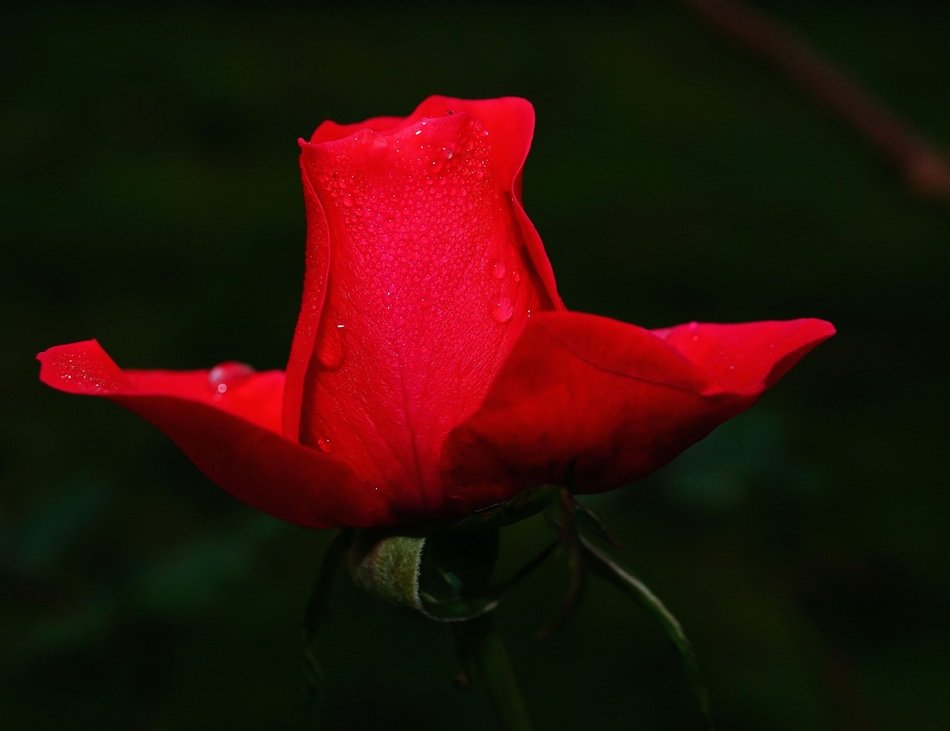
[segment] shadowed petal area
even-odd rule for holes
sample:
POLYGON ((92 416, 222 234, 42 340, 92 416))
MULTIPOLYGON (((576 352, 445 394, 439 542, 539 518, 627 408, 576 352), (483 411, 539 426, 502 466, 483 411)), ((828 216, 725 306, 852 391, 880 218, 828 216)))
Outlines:
POLYGON ((746 409, 812 348, 835 333, 830 324, 817 320, 719 325, 692 324, 655 332, 601 317, 573 312, 547 312, 533 316, 479 411, 451 434, 444 449, 442 466, 451 502, 460 512, 503 499, 528 486, 545 483, 564 484, 579 492, 596 492, 617 487, 657 469, 726 420, 746 409))
POLYGON ((37 355, 41 363, 40 379, 51 387, 70 393, 107 397, 138 414, 160 429, 214 482, 244 503, 291 523, 311 527, 383 525, 394 522, 379 490, 356 479, 345 465, 319 452, 290 442, 280 434, 280 411, 284 377, 280 371, 256 373, 243 364, 227 363, 207 371, 121 371, 94 339, 51 348, 37 355))

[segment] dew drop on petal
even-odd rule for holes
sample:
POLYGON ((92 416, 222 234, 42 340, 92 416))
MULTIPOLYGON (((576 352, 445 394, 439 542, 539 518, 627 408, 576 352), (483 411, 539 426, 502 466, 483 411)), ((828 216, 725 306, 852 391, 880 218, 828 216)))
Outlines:
POLYGON ((687 324, 687 328, 690 333, 692 333, 690 338, 692 342, 697 342, 700 338, 697 332, 699 326, 697 322, 694 321, 687 324))
POLYGON ((344 359, 344 345, 343 340, 345 327, 341 322, 332 327, 328 328, 325 334, 320 341, 317 352, 317 357, 321 365, 328 370, 335 370, 341 367, 344 359))
POLYGON ((345 207, 349 208, 353 206, 354 202, 351 196, 347 195, 342 198, 342 203, 345 207))
POLYGON ((501 298, 490 307, 490 314, 493 319, 500 323, 506 323, 513 317, 513 307, 511 301, 506 298, 501 298))
POLYGON ((521 282, 521 274, 516 270, 512 270, 511 275, 513 281, 517 284, 521 282))
POLYGON ((254 369, 250 366, 244 363, 232 361, 219 364, 210 370, 208 376, 208 382, 214 392, 219 396, 224 395, 229 389, 241 383, 255 373, 254 369))
POLYGON ((507 271, 505 264, 501 261, 496 261, 492 266, 492 274, 494 278, 500 280, 505 278, 507 271))
POLYGON ((331 450, 331 443, 328 437, 321 436, 317 440, 317 445, 320 450, 325 453, 329 453, 331 450))

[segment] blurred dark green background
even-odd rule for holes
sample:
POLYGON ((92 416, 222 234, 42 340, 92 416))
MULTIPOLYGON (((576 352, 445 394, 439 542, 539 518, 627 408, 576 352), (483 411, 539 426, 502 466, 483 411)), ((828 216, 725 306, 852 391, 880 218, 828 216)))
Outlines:
MULTIPOLYGON (((721 729, 944 729, 950 727, 950 493, 947 489, 949 208, 916 200, 872 151, 763 64, 741 52, 677 3, 645 1, 624 9, 599 5, 335 7, 304 5, 240 11, 219 5, 137 7, 36 5, 5 11, 0 57, 3 368, 0 517, 0 724, 6 729, 303 729, 308 723, 296 624, 330 533, 307 532, 252 513, 210 484, 155 430, 111 404, 57 394, 36 382, 35 352, 54 344, 96 336, 125 367, 194 368, 236 358, 266 369, 285 362, 300 293, 304 232, 295 143, 323 120, 406 113, 431 92, 473 97, 518 94, 534 101, 539 123, 525 178, 526 207, 543 236, 568 305, 646 325, 817 316, 835 321, 840 335, 817 351, 755 408, 640 485, 589 500, 623 541, 621 556, 677 613, 697 646, 721 729)), ((576 619, 556 637, 538 644, 530 633, 556 615, 566 584, 554 565, 531 579, 498 615, 539 729, 700 729, 676 655, 650 618, 595 580, 576 619)), ((341 582, 321 651, 332 684, 328 729, 484 729, 492 716, 481 695, 453 689, 454 661, 445 628, 369 603, 341 582)), ((813 1, 764 6, 944 146, 950 148, 950 8, 945 4, 813 1)), ((545 529, 532 522, 510 531, 505 555, 525 555, 538 545, 545 529)))

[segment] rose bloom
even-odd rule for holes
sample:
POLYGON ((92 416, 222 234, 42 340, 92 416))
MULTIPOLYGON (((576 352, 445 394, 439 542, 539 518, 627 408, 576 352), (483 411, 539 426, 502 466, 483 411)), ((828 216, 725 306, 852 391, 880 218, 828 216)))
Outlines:
POLYGON ((236 362, 201 371, 121 370, 94 340, 53 347, 40 354, 42 382, 65 392, 106 397, 141 415, 169 436, 212 481, 255 508, 304 527, 373 526, 452 519, 495 504, 539 483, 563 485, 580 494, 608 490, 649 474, 728 419, 748 408, 807 352, 835 332, 829 323, 814 319, 729 325, 691 323, 657 331, 565 309, 540 238, 521 206, 522 170, 533 133, 534 113, 529 101, 513 98, 474 101, 431 96, 406 118, 381 117, 348 126, 326 121, 299 147, 308 230, 302 303, 286 371, 257 372, 236 362))

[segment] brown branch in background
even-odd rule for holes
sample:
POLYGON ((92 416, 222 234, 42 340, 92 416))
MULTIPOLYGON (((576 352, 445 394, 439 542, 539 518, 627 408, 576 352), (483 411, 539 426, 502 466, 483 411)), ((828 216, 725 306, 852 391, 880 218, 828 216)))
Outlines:
POLYGON ((708 22, 748 50, 779 68, 790 80, 810 94, 860 134, 895 166, 912 192, 923 197, 939 199, 950 204, 950 164, 940 152, 859 85, 836 68, 827 60, 772 20, 742 3, 731 0, 681 0, 708 22))

